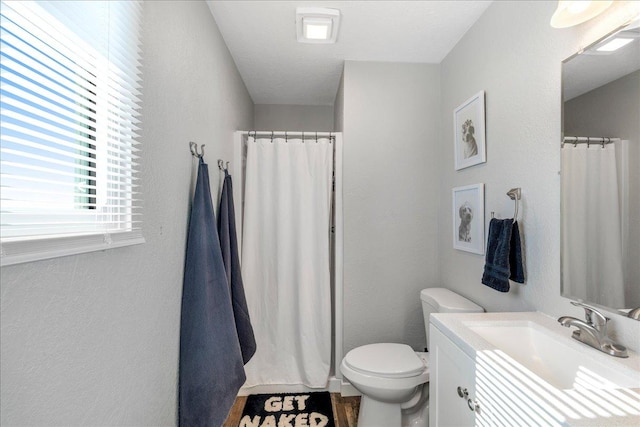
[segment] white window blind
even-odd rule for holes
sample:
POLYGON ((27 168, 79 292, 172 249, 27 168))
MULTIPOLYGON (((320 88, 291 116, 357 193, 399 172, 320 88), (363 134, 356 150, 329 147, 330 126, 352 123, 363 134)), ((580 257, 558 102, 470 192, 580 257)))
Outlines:
POLYGON ((141 194, 137 180, 139 115, 141 82, 140 45, 141 3, 132 1, 1 1, 0 74, 1 117, 0 178, 1 182, 0 237, 2 265, 104 249, 143 242, 141 231, 141 194))

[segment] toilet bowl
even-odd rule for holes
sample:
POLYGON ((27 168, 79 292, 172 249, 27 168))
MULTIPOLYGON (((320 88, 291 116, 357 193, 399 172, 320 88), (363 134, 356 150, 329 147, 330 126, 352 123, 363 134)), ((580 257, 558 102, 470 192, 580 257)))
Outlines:
POLYGON ((341 366, 342 373, 362 395, 359 413, 358 426, 401 426, 402 410, 409 410, 420 401, 421 394, 429 390, 422 387, 429 380, 429 372, 426 363, 408 345, 392 343, 379 343, 361 346, 350 351, 343 359, 341 366))
MULTIPOLYGON (((394 343, 377 343, 360 346, 350 351, 343 358, 340 368, 343 375, 362 395, 359 411, 358 427, 428 427, 428 386, 429 376, 428 353, 416 353, 409 345, 394 343)), ((427 347, 429 340, 429 315, 435 312, 480 312, 484 311, 481 307, 461 296, 447 289, 441 288, 429 288, 421 291, 421 296, 425 326, 427 333, 427 347)))

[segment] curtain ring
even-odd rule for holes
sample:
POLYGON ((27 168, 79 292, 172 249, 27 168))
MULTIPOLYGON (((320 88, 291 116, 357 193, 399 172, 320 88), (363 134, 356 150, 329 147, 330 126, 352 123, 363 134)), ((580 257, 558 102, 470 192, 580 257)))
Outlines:
POLYGON ((285 143, 288 143, 288 133, 289 132, 285 131, 285 143))
POLYGON ((273 143, 274 135, 274 131, 271 131, 271 143, 273 143))
POLYGON ((304 131, 302 131, 302 139, 301 137, 302 141, 303 145, 304 143, 304 138, 305 134, 304 136, 304 131))
POLYGON ((590 137, 587 137, 587 146, 589 149, 590 145, 590 137))

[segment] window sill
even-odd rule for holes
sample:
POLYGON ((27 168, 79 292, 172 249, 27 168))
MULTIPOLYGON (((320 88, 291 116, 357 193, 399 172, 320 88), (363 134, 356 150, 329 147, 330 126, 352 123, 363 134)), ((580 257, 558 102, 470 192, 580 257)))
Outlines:
POLYGON ((85 253, 141 244, 146 241, 140 232, 123 232, 119 233, 52 238, 2 242, 0 252, 0 266, 6 266, 85 253))

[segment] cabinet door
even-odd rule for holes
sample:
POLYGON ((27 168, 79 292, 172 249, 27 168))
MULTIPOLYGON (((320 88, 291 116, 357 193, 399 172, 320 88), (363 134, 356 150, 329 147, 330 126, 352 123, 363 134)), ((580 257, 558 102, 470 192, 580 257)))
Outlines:
POLYGON ((475 362, 448 339, 435 327, 431 325, 430 334, 430 383, 429 387, 430 395, 430 427, 443 427, 450 426, 454 427, 471 426, 475 424, 475 412, 474 408, 475 398, 475 362))

